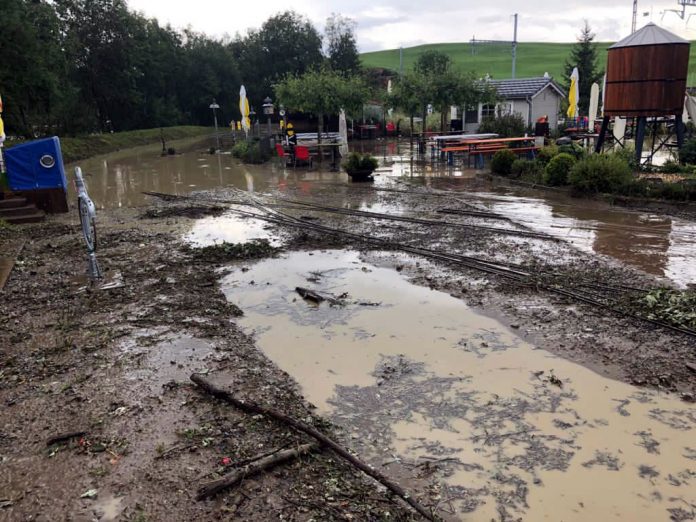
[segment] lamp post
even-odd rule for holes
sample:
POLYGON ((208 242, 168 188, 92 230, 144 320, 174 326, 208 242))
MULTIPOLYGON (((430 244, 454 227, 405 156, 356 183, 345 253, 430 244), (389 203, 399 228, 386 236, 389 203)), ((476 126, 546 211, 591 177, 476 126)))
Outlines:
POLYGON ((215 99, 213 99, 213 103, 208 107, 213 111, 214 119, 215 132, 216 136, 217 150, 219 151, 221 150, 218 129, 218 125, 216 112, 220 107, 217 103, 215 99))
POLYGON ((267 117, 268 135, 270 139, 271 133, 271 117, 274 113, 274 106, 270 97, 265 97, 263 107, 263 112, 267 117))
POLYGON ((251 121, 252 127, 252 137, 254 134, 254 129, 256 126, 256 122, 254 121, 255 119, 256 113, 253 107, 250 108, 249 116, 251 121))

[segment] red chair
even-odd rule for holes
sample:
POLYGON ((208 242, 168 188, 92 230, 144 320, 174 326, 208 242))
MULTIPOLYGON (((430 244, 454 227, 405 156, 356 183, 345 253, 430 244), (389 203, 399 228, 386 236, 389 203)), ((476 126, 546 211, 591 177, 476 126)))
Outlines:
POLYGON ((285 164, 283 165, 287 165, 288 161, 288 156, 285 151, 283 147, 280 143, 276 143, 275 146, 276 152, 279 159, 285 164))
POLYGON ((302 161, 307 163, 311 169, 312 163, 312 158, 310 154, 309 148, 302 146, 296 146, 294 149, 294 167, 296 167, 298 161, 302 161))

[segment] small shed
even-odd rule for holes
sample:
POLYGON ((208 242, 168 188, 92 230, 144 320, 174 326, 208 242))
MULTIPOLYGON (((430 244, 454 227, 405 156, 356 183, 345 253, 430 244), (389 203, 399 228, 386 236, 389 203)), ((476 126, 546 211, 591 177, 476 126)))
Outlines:
POLYGON ((506 114, 517 113, 522 117, 528 127, 532 127, 537 120, 544 116, 548 116, 550 128, 556 130, 558 123, 558 117, 561 107, 561 102, 565 97, 565 93, 549 75, 540 77, 500 80, 486 80, 487 85, 495 89, 500 100, 497 104, 479 104, 478 108, 467 111, 465 115, 465 131, 476 132, 483 119, 500 114, 506 114))

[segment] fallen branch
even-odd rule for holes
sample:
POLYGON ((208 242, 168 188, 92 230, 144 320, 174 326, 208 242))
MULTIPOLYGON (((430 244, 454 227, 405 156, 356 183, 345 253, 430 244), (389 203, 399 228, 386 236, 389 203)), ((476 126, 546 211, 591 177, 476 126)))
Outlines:
POLYGON ((295 291, 300 295, 303 299, 311 301, 318 304, 326 300, 326 298, 316 292, 306 288, 300 287, 296 287, 295 291))
POLYGON ((49 446, 75 438, 82 437, 86 435, 86 431, 77 431, 73 432, 65 433, 53 436, 47 439, 46 445, 49 446))
POLYGON ((247 413, 260 414, 269 417, 286 424, 314 438, 330 449, 336 454, 363 472, 379 482, 392 492, 402 499, 427 520, 436 521, 435 515, 414 499, 400 486, 378 471, 369 466, 358 459, 337 443, 311 426, 290 417, 280 412, 251 403, 245 402, 236 398, 230 393, 217 387, 200 375, 194 374, 189 378, 202 389, 211 395, 230 404, 247 413))
POLYGON ((198 491, 197 496, 197 500, 202 500, 213 496, 223 490, 235 486, 247 477, 254 475, 272 468, 288 461, 318 450, 319 446, 316 444, 306 444, 294 449, 285 450, 262 458, 230 473, 219 479, 204 484, 198 491))

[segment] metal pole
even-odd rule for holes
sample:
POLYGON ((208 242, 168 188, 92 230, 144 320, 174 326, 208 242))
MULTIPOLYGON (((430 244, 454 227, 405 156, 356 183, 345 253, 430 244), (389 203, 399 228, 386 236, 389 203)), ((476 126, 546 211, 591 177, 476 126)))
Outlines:
POLYGON ((219 151, 221 150, 219 134, 218 129, 218 123, 216 113, 216 109, 213 109, 214 116, 215 134, 216 134, 217 150, 219 151))
POLYGON ((517 47, 517 43, 518 21, 518 15, 516 12, 514 15, 514 32, 512 46, 512 79, 516 79, 516 69, 517 47))

